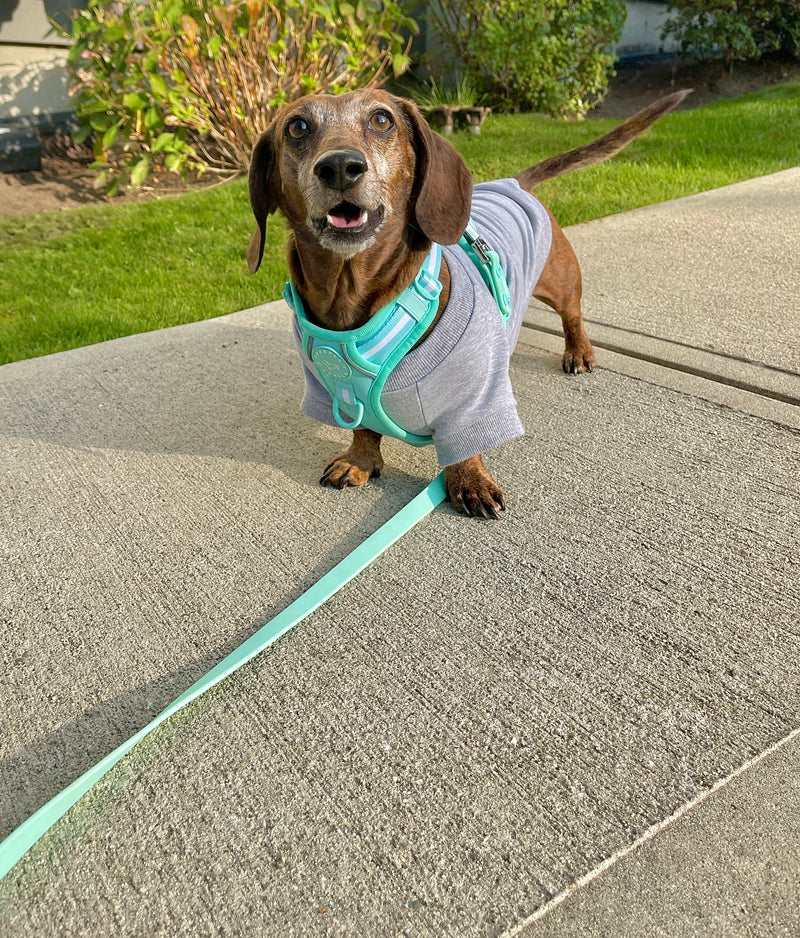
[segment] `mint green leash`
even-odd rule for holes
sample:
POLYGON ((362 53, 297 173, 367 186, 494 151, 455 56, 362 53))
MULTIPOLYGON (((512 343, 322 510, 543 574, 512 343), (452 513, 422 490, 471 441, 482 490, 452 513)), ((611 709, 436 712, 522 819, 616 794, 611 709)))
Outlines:
POLYGON ((0 880, 13 868, 19 859, 101 778, 137 744, 164 721, 223 680, 256 656, 317 609, 361 572, 442 502, 445 498, 444 473, 440 473, 427 487, 297 599, 233 651, 163 710, 157 717, 39 809, 10 834, 0 845, 0 880))

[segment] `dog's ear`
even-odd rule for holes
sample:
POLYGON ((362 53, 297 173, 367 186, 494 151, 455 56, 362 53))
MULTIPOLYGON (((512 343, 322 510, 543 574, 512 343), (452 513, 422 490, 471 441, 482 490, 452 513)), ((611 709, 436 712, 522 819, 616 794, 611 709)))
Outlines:
POLYGON ((277 210, 277 194, 279 185, 274 148, 274 124, 260 136, 254 148, 249 171, 249 192, 251 207, 257 223, 257 227, 250 241, 247 252, 247 259, 250 273, 255 273, 261 264, 265 242, 267 217, 277 210))
POLYGON ((416 156, 415 185, 416 199, 414 208, 417 225, 430 240, 443 244, 456 244, 464 232, 470 216, 473 181, 471 174, 463 160, 453 146, 440 135, 432 130, 414 103, 404 101, 403 105, 413 132, 413 143, 416 156))

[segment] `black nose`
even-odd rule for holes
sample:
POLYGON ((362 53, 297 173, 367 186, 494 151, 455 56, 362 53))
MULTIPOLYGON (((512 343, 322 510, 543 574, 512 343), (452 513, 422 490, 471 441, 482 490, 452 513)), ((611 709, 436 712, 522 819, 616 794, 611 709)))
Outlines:
POLYGON ((357 183, 368 169, 364 155, 354 150, 342 150, 340 151, 330 151, 324 154, 314 166, 314 173, 325 186, 342 191, 348 189, 357 183))

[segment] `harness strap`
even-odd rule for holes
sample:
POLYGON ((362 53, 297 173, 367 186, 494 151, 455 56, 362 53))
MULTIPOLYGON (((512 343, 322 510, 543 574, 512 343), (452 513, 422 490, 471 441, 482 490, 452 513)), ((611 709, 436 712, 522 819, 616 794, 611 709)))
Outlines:
POLYGON ((309 321, 303 302, 291 280, 287 283, 284 296, 294 310, 302 337, 303 350, 317 376, 332 398, 333 415, 339 425, 347 429, 363 426, 418 446, 430 444, 432 437, 413 434, 396 424, 384 410, 380 398, 389 376, 399 362, 427 331, 437 313, 441 284, 438 279, 442 258, 441 246, 434 243, 412 284, 391 303, 381 309, 361 329, 339 332, 319 327, 309 321))
MULTIPOLYGON (((339 332, 318 327, 308 319, 304 304, 293 282, 288 280, 283 296, 295 312, 305 357, 331 397, 333 415, 337 423, 345 429, 364 427, 418 446, 430 444, 433 437, 413 434, 396 424, 382 407, 381 396, 388 377, 403 357, 418 343, 435 318, 442 288, 438 278, 442 255, 441 245, 434 243, 412 284, 393 301, 374 314, 364 326, 356 330, 339 332)), ((510 293, 498 253, 489 248, 470 219, 459 245, 476 266, 499 308, 503 327, 507 325, 511 310, 510 293)))

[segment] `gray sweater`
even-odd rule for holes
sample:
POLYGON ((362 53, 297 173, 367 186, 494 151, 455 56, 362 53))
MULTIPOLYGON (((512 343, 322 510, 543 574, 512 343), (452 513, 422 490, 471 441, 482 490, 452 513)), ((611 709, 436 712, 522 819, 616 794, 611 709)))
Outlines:
MULTIPOLYGON (((524 434, 509 379, 509 358, 515 347, 525 311, 549 253, 552 236, 550 221, 545 208, 512 178, 476 185, 473 191, 472 219, 481 237, 500 255, 511 295, 511 315, 505 330, 496 304, 474 263, 458 245, 443 247, 451 277, 451 297, 436 327, 424 342, 406 355, 389 377, 381 401, 388 415, 408 432, 432 438, 440 464, 451 465, 524 434)), ((306 386, 301 408, 308 416, 336 427, 330 396, 303 359, 306 386)), ((303 360, 296 320, 293 331, 303 360)))

